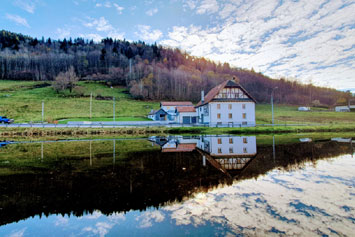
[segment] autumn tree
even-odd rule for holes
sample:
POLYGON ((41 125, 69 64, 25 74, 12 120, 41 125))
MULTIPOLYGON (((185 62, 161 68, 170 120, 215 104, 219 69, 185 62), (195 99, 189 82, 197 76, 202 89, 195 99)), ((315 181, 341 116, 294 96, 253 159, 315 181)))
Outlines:
POLYGON ((71 66, 68 71, 64 72, 60 72, 56 77, 52 85, 53 87, 57 92, 62 91, 69 88, 70 94, 75 86, 76 86, 79 79, 76 74, 74 70, 73 66, 71 66))

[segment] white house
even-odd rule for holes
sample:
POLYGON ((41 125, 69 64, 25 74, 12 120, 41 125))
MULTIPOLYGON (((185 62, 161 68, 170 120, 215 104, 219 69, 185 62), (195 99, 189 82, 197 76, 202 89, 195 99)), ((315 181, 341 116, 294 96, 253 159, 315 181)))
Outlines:
POLYGON ((233 80, 228 80, 210 90, 206 97, 202 91, 201 96, 201 100, 196 107, 199 120, 198 122, 202 124, 208 124, 211 126, 255 126, 255 105, 256 101, 240 84, 233 80))

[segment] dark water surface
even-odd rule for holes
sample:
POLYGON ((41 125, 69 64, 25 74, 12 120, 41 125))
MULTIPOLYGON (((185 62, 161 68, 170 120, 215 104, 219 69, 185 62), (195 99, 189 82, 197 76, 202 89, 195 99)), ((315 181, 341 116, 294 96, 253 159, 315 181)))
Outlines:
POLYGON ((104 140, 15 142, 0 142, 0 236, 168 236, 192 235, 197 236, 253 236, 278 235, 327 236, 355 236, 355 169, 354 146, 351 138, 333 138, 318 140, 307 138, 289 140, 250 136, 172 136, 123 140, 108 139, 104 140))

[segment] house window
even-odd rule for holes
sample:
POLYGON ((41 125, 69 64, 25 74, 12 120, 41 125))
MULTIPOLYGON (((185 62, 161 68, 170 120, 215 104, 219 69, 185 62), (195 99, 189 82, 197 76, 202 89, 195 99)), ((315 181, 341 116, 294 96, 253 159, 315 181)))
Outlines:
POLYGON ((220 138, 218 138, 218 144, 222 144, 222 139, 220 138))
POLYGON ((217 119, 221 119, 221 114, 219 112, 217 115, 217 119))
POLYGON ((245 146, 243 149, 244 154, 245 153, 247 153, 247 148, 245 146))
POLYGON ((218 148, 218 153, 222 153, 222 148, 218 148))
POLYGON ((230 147, 229 149, 229 153, 233 153, 233 147, 230 147))
POLYGON ((219 104, 217 104, 217 109, 220 109, 221 107, 221 105, 219 104))
POLYGON ((247 118, 246 113, 243 113, 242 115, 243 119, 246 119, 247 118))
POLYGON ((248 143, 247 138, 243 138, 243 143, 248 143))
POLYGON ((228 107, 231 111, 232 107, 232 104, 228 104, 228 107))
POLYGON ((246 104, 242 104, 242 109, 245 109, 246 108, 246 104))
POLYGON ((233 144, 233 138, 229 138, 229 143, 232 144, 233 144))
POLYGON ((232 119, 232 113, 229 113, 229 119, 232 119))

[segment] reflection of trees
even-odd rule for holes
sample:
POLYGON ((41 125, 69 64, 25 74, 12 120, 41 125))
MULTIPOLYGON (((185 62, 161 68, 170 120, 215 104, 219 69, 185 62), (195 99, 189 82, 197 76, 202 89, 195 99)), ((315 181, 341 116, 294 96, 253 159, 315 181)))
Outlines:
MULTIPOLYGON (((69 162, 56 165, 49 169, 33 169, 29 172, 24 174, 14 174, 0 177, 0 205, 2 209, 0 213, 0 224, 2 225, 37 215, 64 214, 73 214, 78 216, 98 210, 105 214, 116 212, 125 212, 131 210, 143 210, 149 207, 158 207, 171 202, 180 201, 200 191, 206 191, 221 184, 231 184, 232 180, 222 172, 218 170, 208 161, 204 167, 201 155, 196 151, 184 153, 162 153, 156 149, 148 152, 131 152, 126 160, 116 160, 114 165, 103 162, 101 166, 89 167, 87 160, 82 160, 88 165, 88 169, 75 169, 76 163, 72 164, 69 162)), ((326 141, 314 143, 283 145, 276 146, 276 155, 274 161, 272 153, 272 146, 258 146, 258 153, 245 169, 239 170, 228 170, 228 173, 240 180, 257 177, 277 167, 288 170, 300 168, 308 161, 315 163, 319 159, 338 156, 342 154, 351 153, 349 144, 326 141)), ((96 153, 95 157, 112 160, 112 154, 104 153, 96 153)))

